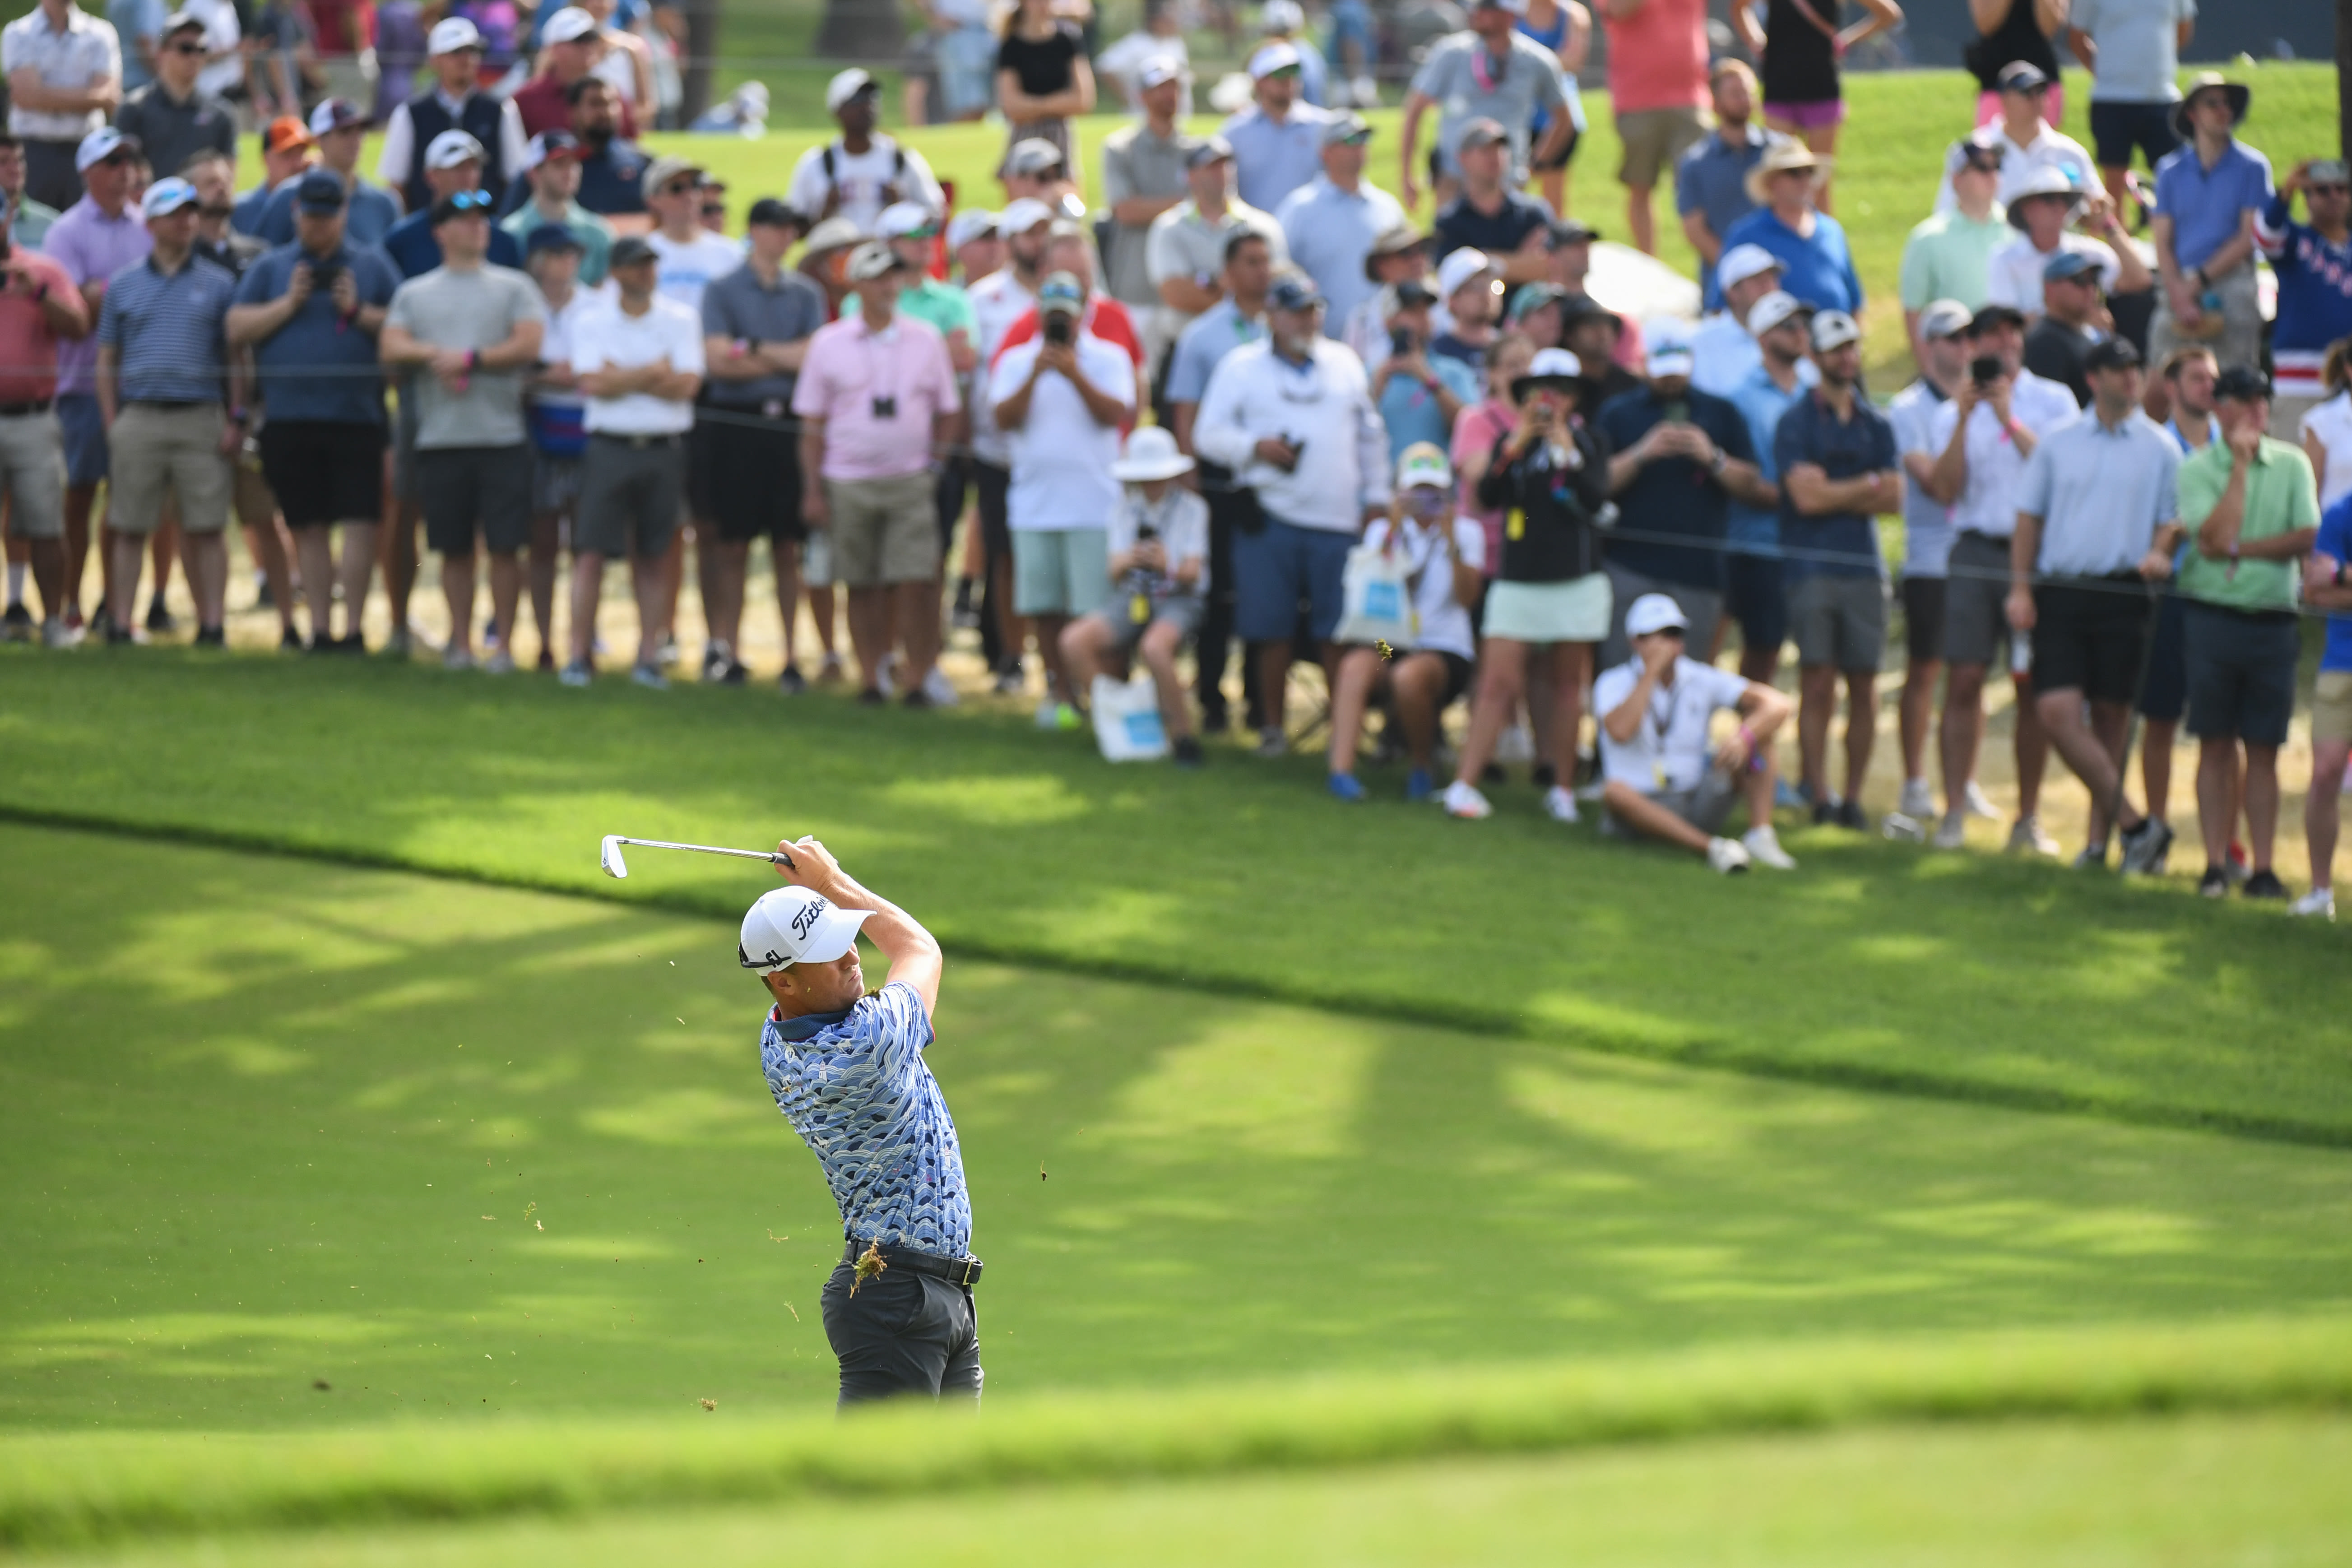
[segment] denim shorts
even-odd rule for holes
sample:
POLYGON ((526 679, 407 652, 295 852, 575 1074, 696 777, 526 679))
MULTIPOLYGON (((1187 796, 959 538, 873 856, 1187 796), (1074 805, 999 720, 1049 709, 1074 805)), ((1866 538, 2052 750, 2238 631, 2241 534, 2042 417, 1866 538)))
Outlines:
POLYGON ((56 411, 63 431, 68 485, 76 489, 94 486, 110 477, 110 451, 107 434, 99 403, 94 393, 60 394, 56 400, 56 411))
POLYGON ((1294 636, 1302 602, 1307 605, 1309 634, 1318 642, 1329 642, 1341 617, 1346 559, 1358 539, 1355 533, 1299 527, 1268 516, 1261 531, 1236 533, 1234 543, 1236 599, 1235 629, 1245 641, 1286 641, 1294 636))

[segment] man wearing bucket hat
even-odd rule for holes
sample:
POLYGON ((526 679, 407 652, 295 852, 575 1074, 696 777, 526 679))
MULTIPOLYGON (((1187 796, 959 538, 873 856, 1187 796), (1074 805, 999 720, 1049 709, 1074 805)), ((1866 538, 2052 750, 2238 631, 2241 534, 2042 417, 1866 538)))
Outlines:
POLYGON ((2273 198, 2273 172, 2265 155, 2240 142, 2233 133, 2250 108, 2251 89, 2209 71, 2193 78, 2173 120, 2186 144, 2158 164, 2152 236, 2162 288, 2149 337, 2150 357, 2160 362, 2183 344, 2203 341, 2213 348, 2224 370, 2257 363, 2262 326, 2254 267, 2255 221, 2273 198))
POLYGON ((520 172, 529 138, 520 111, 512 97, 501 99, 480 89, 479 75, 486 45, 474 22, 453 14, 436 24, 428 36, 427 51, 435 85, 395 108, 384 126, 377 171, 378 180, 399 192, 411 212, 428 205, 434 195, 425 179, 426 160, 420 153, 446 131, 457 130, 471 135, 486 150, 481 187, 495 198, 504 195, 508 182, 520 172))
POLYGON ((1593 705, 1600 721, 1604 836, 1660 839, 1699 854, 1720 874, 1744 873, 1755 863, 1792 870, 1796 863, 1780 848, 1769 817, 1776 788, 1770 739, 1790 714, 1789 700, 1779 690, 1688 657, 1685 617, 1672 597, 1653 593, 1635 600, 1625 617, 1633 656, 1601 673, 1594 684, 1593 705), (1744 797, 1751 825, 1741 840, 1722 836, 1732 805, 1744 797), (1727 709, 1740 721, 1729 737, 1710 747, 1712 716, 1727 709))
POLYGON ((2082 189, 2063 170, 2046 168, 2033 174, 2006 210, 2007 222, 2018 234, 1993 252, 1988 262, 1983 302, 2015 309, 2032 317, 2042 310, 2042 274, 2049 262, 2062 253, 2079 253, 2098 263, 2100 288, 2109 295, 2131 295, 2152 289, 2155 281, 2135 245, 2104 199, 2082 189), (2078 222, 2100 236, 2074 232, 2078 222))
POLYGON ((765 893, 745 914, 739 937, 738 964, 760 978, 771 1000, 761 1034, 760 1068, 780 1110, 816 1157, 842 1216, 845 1249, 820 1293, 825 1333, 840 1365, 839 1406, 904 1395, 979 1401, 983 1383, 972 1294, 983 1268, 970 1253, 972 1215, 957 1131, 927 1059, 944 965, 939 943, 911 915, 861 886, 815 838, 780 842, 779 875, 792 885, 765 893), (868 995, 856 942, 861 931, 888 962, 887 984, 868 995))
POLYGON ((1061 635, 1061 659, 1076 690, 1086 693, 1098 676, 1117 676, 1129 658, 1139 655, 1154 681, 1161 720, 1178 765, 1199 766, 1203 758, 1174 658, 1202 622, 1208 582, 1209 510, 1199 493, 1174 482, 1196 467, 1167 431, 1156 426, 1136 429, 1111 470, 1125 489, 1120 501, 1111 511, 1105 542, 1108 594, 1099 607, 1071 622, 1061 635))
POLYGON ((1744 244, 1756 244, 1780 260, 1783 289, 1817 309, 1861 312, 1864 294, 1843 228, 1835 218, 1819 209, 1815 199, 1829 162, 1793 140, 1769 147, 1747 176, 1747 186, 1758 207, 1734 224, 1723 237, 1727 250, 1744 244))

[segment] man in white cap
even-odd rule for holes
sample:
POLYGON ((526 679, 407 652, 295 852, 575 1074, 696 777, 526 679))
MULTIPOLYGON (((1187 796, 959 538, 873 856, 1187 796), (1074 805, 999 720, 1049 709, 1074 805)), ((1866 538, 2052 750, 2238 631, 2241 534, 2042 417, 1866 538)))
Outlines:
POLYGON ((478 76, 486 45, 472 20, 451 15, 435 25, 427 40, 428 60, 436 79, 432 89, 394 108, 384 127, 376 177, 399 192, 411 213, 429 205, 434 196, 425 176, 425 160, 418 154, 446 131, 465 131, 486 151, 480 187, 498 199, 522 167, 528 139, 522 117, 512 98, 500 99, 479 89, 478 76))
POLYGON ((1580 98, 1553 51, 1518 29, 1525 0, 1471 0, 1467 27, 1431 45, 1412 79, 1405 102, 1401 156, 1401 191, 1406 206, 1418 205, 1421 170, 1416 166, 1421 121, 1432 106, 1439 107, 1440 121, 1430 166, 1440 210, 1453 200, 1462 174, 1457 153, 1465 128, 1478 120, 1492 120, 1505 131, 1509 184, 1517 184, 1532 166, 1548 167, 1568 152, 1585 125, 1580 98), (1541 145, 1530 148, 1530 132, 1539 116, 1549 116, 1541 145))
MULTIPOLYGON (((578 6, 565 6, 550 16, 540 36, 545 69, 511 95, 526 132, 532 135, 572 126, 577 83, 589 79, 609 45, 598 22, 590 12, 578 6)), ((616 136, 624 142, 634 141, 639 131, 628 100, 613 93, 614 126, 616 136)))
MULTIPOLYGON (((386 232, 381 245, 405 279, 418 277, 441 264, 442 258, 430 215, 431 207, 447 195, 472 195, 481 196, 480 210, 487 218, 495 213, 496 201, 481 189, 481 175, 488 157, 479 142, 463 130, 441 132, 425 153, 425 181, 432 198, 386 232)), ((492 226, 487 258, 494 266, 521 269, 521 248, 513 236, 492 226)))
POLYGON ((1299 101, 1319 108, 1332 108, 1328 88, 1328 66, 1319 47, 1310 36, 1305 13, 1298 0, 1266 0, 1260 12, 1259 31, 1265 43, 1288 43, 1298 51, 1300 68, 1299 101))
POLYGON ((840 136, 803 153, 795 165, 784 198, 791 206, 816 220, 837 216, 846 217, 870 235, 884 208, 899 201, 912 201, 936 215, 946 211, 942 190, 922 155, 877 130, 879 86, 866 70, 853 67, 832 77, 825 90, 825 107, 842 129, 840 136))
MULTIPOLYGON (((320 154, 319 167, 339 178, 346 192, 346 231, 355 242, 380 245, 404 216, 401 202, 389 191, 358 175, 356 168, 370 123, 364 112, 350 100, 331 99, 320 102, 311 112, 307 125, 320 154)), ((271 246, 289 244, 297 238, 296 180, 289 180, 271 193, 252 232, 271 246)))
POLYGON ((1363 178, 1371 126, 1354 110, 1339 110, 1325 125, 1322 137, 1322 173, 1310 184, 1291 195, 1277 212, 1293 260, 1307 271, 1328 301, 1326 331, 1337 338, 1352 310, 1374 291, 1364 265, 1375 239, 1409 220, 1396 198, 1363 178))
POLYGON ((815 838, 780 842, 780 874, 791 886, 764 894, 745 914, 739 940, 738 964, 760 977, 772 1001, 761 1031, 761 1069, 780 1110, 818 1160, 843 1218, 845 1251, 821 1292, 824 1331, 840 1363, 840 1406, 902 1395, 980 1400, 982 1384, 972 1292, 983 1268, 970 1253, 971 1210, 957 1131, 924 1053, 930 1043, 944 963, 938 942, 912 916, 858 884, 815 838), (889 963, 886 984, 868 995, 856 941, 861 929, 889 963))
POLYGON ((1906 779, 1895 814, 1908 821, 1889 828, 1895 837, 1911 837, 1935 816, 1935 804, 1925 767, 1936 693, 1943 670, 1948 564, 1955 535, 1950 510, 1927 489, 1941 447, 1931 437, 1936 413, 1969 376, 1967 336, 1974 312, 1960 300, 1931 300, 1916 316, 1914 333, 1920 375, 1893 398, 1887 409, 1905 471, 1903 576, 1899 586, 1907 642, 1906 676, 1899 702, 1899 737, 1906 779))
POLYGON ((1234 151, 1236 187, 1242 202, 1270 214, 1294 191, 1311 182, 1319 168, 1322 127, 1329 117, 1326 111, 1299 100, 1301 68, 1299 50, 1287 42, 1261 45, 1247 62, 1255 100, 1250 108, 1226 120, 1217 132, 1234 151))
POLYGON ((1190 145, 1181 130, 1179 111, 1187 81, 1181 62, 1165 56, 1144 59, 1134 74, 1142 117, 1113 132, 1104 141, 1101 155, 1103 201, 1113 224, 1106 263, 1108 289, 1143 324, 1149 365, 1154 377, 1174 336, 1160 318, 1148 256, 1150 229, 1160 216, 1183 201, 1188 194, 1186 159, 1190 145))
POLYGON ((1771 738, 1790 714, 1789 700, 1775 688, 1698 661, 1685 652, 1686 622, 1679 605, 1664 594, 1637 597, 1626 614, 1632 658, 1601 672, 1594 683, 1593 706, 1599 717, 1605 836, 1658 838, 1700 854, 1720 873, 1744 872, 1757 863, 1793 870, 1795 862, 1780 848, 1770 820, 1775 787, 1771 738), (1741 841, 1721 836, 1732 805, 1744 796, 1751 826, 1741 841), (1723 709, 1735 711, 1739 723, 1729 736, 1711 744, 1711 720, 1723 709))
MULTIPOLYGON (((1760 246, 1747 244, 1727 249, 1715 270, 1724 308, 1702 321, 1690 338, 1694 362, 1692 384, 1713 395, 1728 397, 1763 363, 1749 313, 1759 300, 1780 289, 1781 268, 1779 259, 1760 246)), ((1808 385, 1813 378, 1809 363, 1804 368, 1808 385)))

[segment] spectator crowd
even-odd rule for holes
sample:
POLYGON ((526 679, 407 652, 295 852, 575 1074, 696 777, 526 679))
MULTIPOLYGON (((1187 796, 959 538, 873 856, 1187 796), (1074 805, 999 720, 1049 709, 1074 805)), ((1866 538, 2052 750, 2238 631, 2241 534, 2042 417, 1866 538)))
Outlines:
POLYGON ((2163 869, 2177 729, 2195 737, 2204 892, 2288 899, 2273 858, 2304 615, 2329 616, 2313 705, 2306 914, 2333 915, 2330 871, 2352 715, 2352 170, 2325 159, 2275 173, 2241 134, 2251 90, 2210 72, 2176 85, 2190 0, 2075 0, 2063 42, 2092 72, 2093 152, 2057 131, 2055 59, 2032 4, 1979 5, 1979 81, 1901 258, 1899 306, 1918 377, 1882 405, 1864 383, 1864 290, 1832 195, 1844 50, 1901 20, 1893 0, 1741 11, 1748 63, 1712 53, 1699 0, 1601 0, 1629 241, 1654 249, 1660 183, 1700 261, 1704 319, 1629 319, 1590 288, 1595 231, 1562 206, 1587 113, 1574 81, 1593 20, 1574 0, 1480 0, 1419 56, 1391 153, 1353 107, 1369 35, 1339 5, 1327 54, 1289 0, 1266 5, 1242 105, 1208 135, 1187 132, 1193 84, 1173 12, 1155 3, 1099 69, 1133 117, 1102 144, 1091 214, 1073 126, 1102 86, 1088 32, 1054 0, 1025 0, 991 34, 981 9, 934 8, 935 88, 949 117, 1003 112, 1002 206, 956 209, 919 152, 885 132, 879 83, 853 67, 824 89, 836 128, 730 232, 727 191, 692 158, 638 147, 659 100, 644 47, 612 6, 452 6, 414 42, 424 89, 367 108, 200 4, 165 15, 43 0, 0 33, 11 104, 0 163, 8 227, 0 312, 0 460, 8 508, 8 635, 60 647, 172 633, 163 584, 184 572, 200 647, 224 645, 233 513, 288 648, 353 656, 379 578, 392 607, 386 651, 409 657, 420 530, 447 605, 446 668, 598 679, 605 568, 629 566, 636 684, 667 686, 688 555, 700 588, 704 680, 740 685, 752 546, 768 542, 789 694, 853 675, 865 703, 957 701, 938 661, 949 625, 974 627, 1000 692, 1039 691, 1038 725, 1070 730, 1139 668, 1180 765, 1238 725, 1265 758, 1289 753, 1293 668, 1320 666, 1331 796, 1365 800, 1364 755, 1404 763, 1402 794, 1475 821, 1521 762, 1549 817, 1683 847, 1723 871, 1790 867, 1774 813, 1865 831, 1882 665, 1901 607, 1900 789, 1876 830, 1953 848, 1992 806, 1976 781, 1988 692, 2003 671, 2015 689, 2013 852, 2059 854, 2039 812, 2052 751, 2088 793, 2086 865, 2163 869), (265 178, 236 190, 238 125, 252 122, 265 178), (1881 552, 1878 518, 1902 519, 1900 580, 1881 552), (2263 320, 2256 263, 2276 278, 2275 321, 2263 320), (1773 684, 1793 641, 1794 700, 1773 684))

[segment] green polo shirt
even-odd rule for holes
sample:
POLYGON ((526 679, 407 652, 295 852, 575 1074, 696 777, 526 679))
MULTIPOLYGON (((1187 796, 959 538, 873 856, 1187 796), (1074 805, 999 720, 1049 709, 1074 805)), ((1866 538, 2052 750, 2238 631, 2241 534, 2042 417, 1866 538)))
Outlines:
MULTIPOLYGON (((898 310, 937 329, 943 338, 959 330, 976 346, 978 335, 976 314, 963 289, 926 276, 918 283, 903 288, 898 300, 898 310)), ((845 319, 859 315, 860 298, 853 292, 844 300, 840 314, 845 319)))
MULTIPOLYGON (((616 232, 606 220, 572 201, 563 224, 580 242, 583 251, 578 282, 591 289, 602 284, 609 272, 609 254, 616 232)), ((501 221, 499 226, 522 247, 531 232, 547 222, 533 200, 501 221)))
POLYGON ((1899 291, 1903 307, 1916 312, 1937 299, 1952 298, 1976 310, 1985 303, 1990 261, 1992 252, 2016 237, 2016 231, 2007 222, 1998 203, 1985 220, 1976 222, 1957 210, 1935 214, 1914 227, 1906 244, 1900 263, 1899 291))
MULTIPOLYGON (((2194 546, 2196 533, 2216 507, 2231 475, 2232 456, 2224 442, 2216 441, 2181 465, 2177 482, 2179 516, 2192 542, 2179 576, 2179 590, 2189 598, 2247 611, 2293 610, 2296 605, 2300 563, 2293 560, 2239 560, 2208 557, 2194 546)), ((2261 443, 2247 481, 2241 544, 2316 527, 2318 513, 2315 479, 2307 456, 2293 445, 2265 437, 2261 443)))

